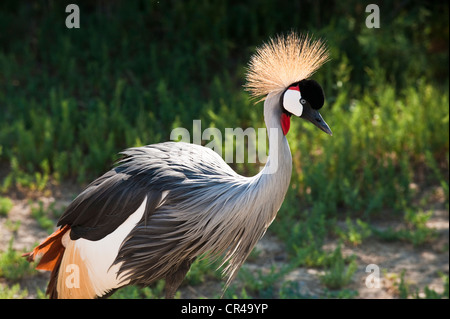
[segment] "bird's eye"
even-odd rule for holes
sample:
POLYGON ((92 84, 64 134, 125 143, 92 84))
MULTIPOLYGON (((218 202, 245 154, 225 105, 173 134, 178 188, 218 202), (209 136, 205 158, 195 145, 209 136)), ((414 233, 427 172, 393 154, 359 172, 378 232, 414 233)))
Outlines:
POLYGON ((300 99, 300 103, 303 105, 307 104, 306 103, 306 100, 304 99, 300 99))

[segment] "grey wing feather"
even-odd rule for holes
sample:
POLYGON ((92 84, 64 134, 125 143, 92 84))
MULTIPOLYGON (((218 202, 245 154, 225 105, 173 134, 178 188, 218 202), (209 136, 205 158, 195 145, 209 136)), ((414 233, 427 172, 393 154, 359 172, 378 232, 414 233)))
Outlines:
POLYGON ((119 161, 118 165, 88 185, 86 189, 78 195, 65 211, 58 222, 58 226, 69 224, 71 228, 71 239, 84 238, 90 240, 99 240, 113 231, 129 217, 140 205, 147 195, 147 205, 144 217, 148 219, 162 198, 163 192, 175 188, 187 179, 194 179, 200 176, 224 174, 230 176, 235 175, 234 171, 225 164, 219 155, 207 148, 192 144, 169 142, 128 149, 120 153, 125 156, 119 161), (223 170, 223 164, 228 167, 223 170))

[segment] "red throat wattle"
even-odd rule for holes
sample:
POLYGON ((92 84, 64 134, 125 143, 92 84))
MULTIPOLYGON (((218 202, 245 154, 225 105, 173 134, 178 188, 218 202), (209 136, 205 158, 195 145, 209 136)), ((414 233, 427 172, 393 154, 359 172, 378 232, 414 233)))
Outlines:
POLYGON ((290 128, 290 116, 286 114, 283 112, 281 115, 281 116, 280 120, 284 136, 285 134, 286 136, 290 128))

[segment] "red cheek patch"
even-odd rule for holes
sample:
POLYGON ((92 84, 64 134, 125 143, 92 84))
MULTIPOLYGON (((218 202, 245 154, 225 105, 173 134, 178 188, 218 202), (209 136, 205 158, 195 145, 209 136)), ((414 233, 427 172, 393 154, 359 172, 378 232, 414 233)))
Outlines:
POLYGON ((285 134, 286 136, 290 128, 290 116, 286 114, 283 112, 281 115, 280 121, 282 128, 284 136, 285 134))

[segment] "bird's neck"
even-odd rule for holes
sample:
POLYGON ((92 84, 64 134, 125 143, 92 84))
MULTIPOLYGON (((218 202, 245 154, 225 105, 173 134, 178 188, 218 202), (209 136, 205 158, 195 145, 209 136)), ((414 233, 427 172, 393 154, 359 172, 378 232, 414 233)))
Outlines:
POLYGON ((269 140, 269 154, 267 163, 261 172, 266 175, 275 175, 278 177, 283 177, 288 180, 290 180, 292 169, 292 158, 288 142, 283 130, 281 122, 282 120, 282 112, 279 106, 279 99, 278 95, 273 95, 269 94, 264 105, 264 119, 268 134, 269 140))
POLYGON ((269 138, 269 154, 267 163, 257 176, 263 200, 268 201, 272 204, 271 215, 272 220, 280 208, 289 187, 292 171, 292 158, 288 142, 283 132, 281 122, 281 109, 278 104, 279 98, 278 94, 273 96, 269 95, 266 100, 264 106, 264 118, 269 138))

